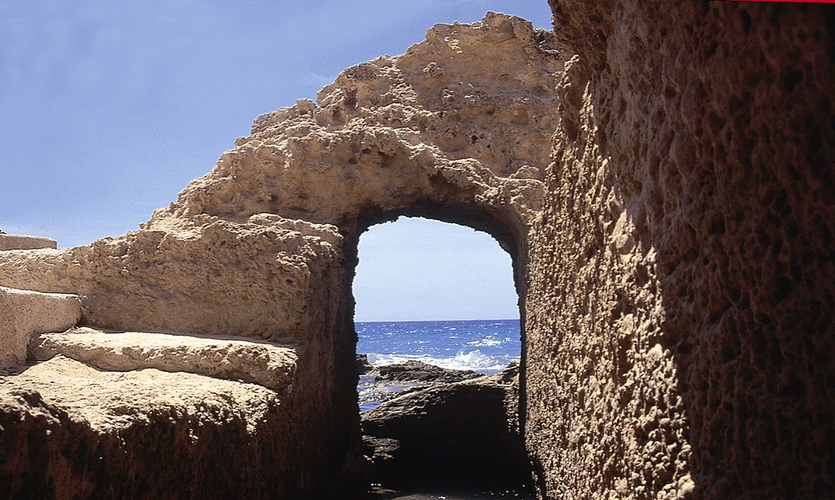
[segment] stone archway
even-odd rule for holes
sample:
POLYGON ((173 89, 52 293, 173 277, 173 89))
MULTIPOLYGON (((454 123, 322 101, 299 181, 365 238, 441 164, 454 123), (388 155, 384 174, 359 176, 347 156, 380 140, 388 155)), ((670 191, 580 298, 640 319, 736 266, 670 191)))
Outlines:
POLYGON ((563 67, 552 35, 520 20, 491 14, 481 24, 432 27, 425 41, 398 58, 383 57, 348 69, 317 98, 257 118, 251 136, 240 140, 211 173, 189 185, 170 208, 158 211, 142 230, 74 249, 6 252, 0 259, 0 285, 43 291, 78 293, 86 322, 99 327, 262 338, 285 345, 299 357, 285 364, 291 390, 265 407, 265 419, 216 422, 197 448, 189 448, 189 416, 181 404, 152 422, 161 433, 120 430, 141 453, 130 455, 116 432, 101 432, 66 405, 46 402, 36 390, 9 390, 16 378, 7 376, 2 396, 2 428, 15 429, 13 446, 4 446, 4 477, 52 477, 56 491, 80 491, 94 477, 102 488, 152 487, 132 470, 155 475, 150 480, 171 480, 175 454, 141 452, 198 450, 187 488, 208 488, 206 478, 227 478, 230 492, 275 497, 325 487, 341 465, 357 429, 352 370, 353 341, 347 335, 352 309, 348 291, 357 236, 368 225, 397 213, 434 216, 489 231, 512 250, 518 282, 526 287, 526 438, 541 495, 679 496, 819 496, 832 489, 832 239, 832 38, 825 11, 809 7, 713 5, 695 2, 662 5, 621 2, 551 2, 560 41, 576 51, 563 67), (52 460, 68 449, 77 452, 74 464, 52 460), (109 464, 97 452, 112 451, 109 464))
POLYGON ((208 336, 229 335, 263 339, 291 348, 297 357, 285 367, 293 380, 267 424, 254 423, 251 431, 273 454, 251 457, 264 491, 278 494, 327 488, 360 435, 355 392, 352 280, 359 236, 370 225, 402 215, 423 216, 465 225, 491 233, 512 256, 516 285, 525 300, 528 228, 541 208, 551 135, 557 124, 556 87, 563 68, 551 34, 517 18, 489 13, 481 23, 433 27, 425 40, 397 58, 384 57, 349 68, 318 94, 318 105, 306 100, 255 119, 250 137, 237 139, 235 149, 224 153, 211 173, 190 183, 171 207, 158 210, 140 230, 82 247, 45 253, 21 253, 4 256, 0 271, 3 285, 38 290, 73 292, 80 295, 85 322, 100 328, 208 336))

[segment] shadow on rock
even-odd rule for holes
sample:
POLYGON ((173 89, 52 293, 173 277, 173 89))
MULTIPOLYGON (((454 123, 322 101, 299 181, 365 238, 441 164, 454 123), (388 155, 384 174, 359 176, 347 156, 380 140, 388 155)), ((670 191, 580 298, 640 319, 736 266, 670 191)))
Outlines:
MULTIPOLYGON (((405 392, 362 415, 363 441, 372 466, 372 483, 394 488, 409 488, 441 485, 501 489, 519 489, 530 483, 530 469, 518 423, 518 363, 513 363, 501 374, 480 376, 450 383, 441 382, 427 388, 405 392)), ((401 372, 395 368, 392 373, 401 372)))

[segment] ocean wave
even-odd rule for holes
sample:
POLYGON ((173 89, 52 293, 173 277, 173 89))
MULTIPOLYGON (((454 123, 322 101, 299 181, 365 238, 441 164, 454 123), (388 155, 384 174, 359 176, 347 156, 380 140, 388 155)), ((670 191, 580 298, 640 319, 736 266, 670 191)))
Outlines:
POLYGON ((496 347, 501 345, 502 341, 497 339, 489 338, 479 340, 467 342, 468 345, 486 347, 496 347))
POLYGON ((483 354, 478 350, 466 352, 461 351, 457 355, 450 357, 440 357, 428 355, 414 355, 367 353, 368 363, 374 366, 382 366, 405 363, 410 360, 415 360, 448 369, 463 370, 470 370, 484 374, 499 373, 511 362, 519 359, 519 357, 503 356, 491 356, 483 354))

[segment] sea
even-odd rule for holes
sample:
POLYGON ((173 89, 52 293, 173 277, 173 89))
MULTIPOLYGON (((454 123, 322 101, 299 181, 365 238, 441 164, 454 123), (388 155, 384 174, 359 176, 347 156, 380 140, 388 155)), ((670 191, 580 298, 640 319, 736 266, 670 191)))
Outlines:
POLYGON ((511 361, 519 359, 521 354, 520 320, 516 319, 505 320, 406 321, 402 322, 359 322, 355 325, 358 336, 357 352, 368 356, 369 363, 376 366, 400 363, 410 360, 417 360, 445 368, 463 370, 471 370, 484 374, 500 373, 511 361))
MULTIPOLYGON (((411 360, 415 360, 449 369, 470 370, 483 374, 499 373, 511 362, 521 358, 521 344, 520 321, 516 319, 504 320, 419 321, 397 322, 357 322, 355 326, 358 336, 357 353, 366 354, 370 365, 377 366, 402 363, 411 360)), ((529 500, 534 497, 530 491, 481 491, 401 492, 378 496, 390 500, 419 500, 440 499, 457 500, 511 498, 518 500, 529 500)), ((361 376, 358 388, 361 413, 380 405, 371 393, 374 389, 373 376, 361 376)))
MULTIPOLYGON (((373 366, 379 366, 402 363, 411 360, 417 360, 443 368, 474 371, 483 374, 500 373, 511 361, 520 359, 521 349, 520 320, 516 319, 506 320, 411 321, 403 322, 357 322, 355 326, 358 336, 357 353, 367 355, 368 362, 373 366)), ((372 398, 364 398, 364 391, 371 391, 371 379, 361 376, 358 388, 360 399, 360 411, 367 411, 379 404, 372 398)))

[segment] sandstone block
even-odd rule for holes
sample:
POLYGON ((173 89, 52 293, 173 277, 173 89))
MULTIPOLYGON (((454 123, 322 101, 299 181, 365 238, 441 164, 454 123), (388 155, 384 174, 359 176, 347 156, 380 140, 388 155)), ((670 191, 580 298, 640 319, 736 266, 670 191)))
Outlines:
POLYGON ((80 302, 77 296, 68 294, 44 293, 0 287, 0 368, 6 368, 25 362, 27 354, 27 346, 33 334, 54 331, 65 330, 76 324, 81 318, 80 302))
POLYGON ((284 476, 297 465, 286 463, 285 448, 294 425, 282 399, 276 392, 257 385, 216 379, 188 373, 168 373, 151 368, 123 373, 100 371, 61 355, 0 380, 0 436, 4 452, 0 470, 5 492, 26 492, 28 498, 63 498, 71 492, 73 498, 170 499, 184 498, 183 491, 189 491, 188 498, 292 498, 295 484, 284 476))
POLYGON ((180 372, 197 374, 216 378, 257 384, 281 393, 291 391, 298 356, 294 347, 275 345, 267 342, 230 337, 221 338, 137 332, 109 333, 84 327, 75 328, 63 333, 48 333, 36 336, 28 348, 31 359, 42 361, 50 359, 59 354, 101 370, 122 372, 152 368, 167 372, 180 372))
POLYGON ((23 250, 47 248, 53 249, 57 248, 57 242, 52 239, 43 237, 22 235, 0 234, 0 251, 11 250, 23 250))

